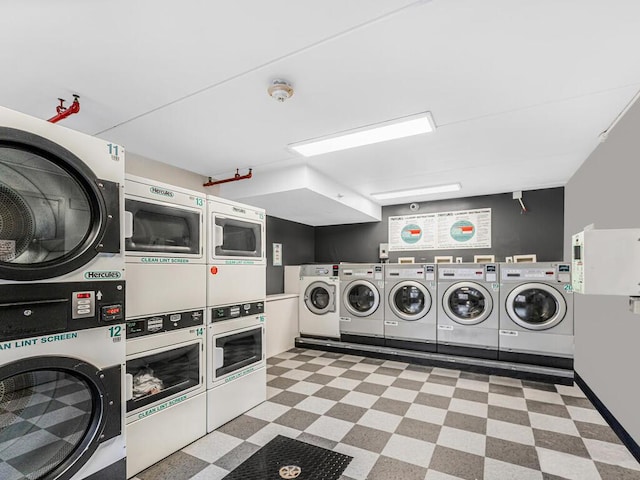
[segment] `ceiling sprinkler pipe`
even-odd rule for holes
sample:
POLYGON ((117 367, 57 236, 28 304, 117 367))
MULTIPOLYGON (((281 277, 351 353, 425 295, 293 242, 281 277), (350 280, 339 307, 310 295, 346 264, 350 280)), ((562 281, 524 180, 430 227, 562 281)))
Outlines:
POLYGON ((69 108, 64 107, 64 99, 59 98, 60 105, 56 107, 57 115, 47 120, 52 123, 57 123, 57 122, 66 118, 71 115, 79 112, 80 110, 79 96, 74 94, 74 100, 69 108))
POLYGON ((249 169, 248 174, 244 175, 239 175, 239 169, 237 169, 234 176, 226 179, 220 180, 212 181, 211 177, 209 177, 209 181, 203 184, 204 187, 207 187, 220 184, 237 181, 252 178, 252 169, 249 169))

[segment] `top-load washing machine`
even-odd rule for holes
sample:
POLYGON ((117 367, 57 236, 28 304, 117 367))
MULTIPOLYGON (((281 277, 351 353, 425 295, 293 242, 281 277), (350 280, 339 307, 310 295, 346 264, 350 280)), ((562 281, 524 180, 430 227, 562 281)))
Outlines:
POLYGON ((384 264, 339 264, 340 295, 340 332, 342 341, 379 345, 384 345, 384 264))
POLYGON ((498 265, 494 263, 480 264, 461 264, 438 265, 438 289, 437 352, 493 359, 498 359, 498 342, 499 316, 498 299, 499 288, 498 265))
POLYGON ((117 280, 122 279, 124 268, 123 239, 120 219, 123 213, 124 149, 117 145, 38 119, 0 107, 0 285, 18 282, 75 282, 117 280))
POLYGON ((436 289, 437 285, 435 264, 385 264, 385 289, 387 296, 384 313, 384 334, 386 346, 436 352, 436 289))
POLYGON ((500 359, 565 368, 573 368, 574 336, 573 295, 571 283, 571 265, 567 263, 539 263, 522 264, 502 264, 500 268, 501 276, 500 299, 500 359))
POLYGON ((206 208, 204 195, 197 192, 127 174, 125 181, 125 242, 127 277, 129 287, 127 291, 127 318, 158 314, 177 313, 199 309, 203 318, 206 305, 206 285, 205 230, 204 225, 206 208))
POLYGON ((300 266, 299 301, 299 331, 300 335, 325 338, 340 338, 340 316, 338 311, 337 302, 339 279, 338 265, 304 265, 300 266))
POLYGON ((263 209, 212 196, 207 196, 208 233, 207 260, 209 271, 207 278, 207 306, 217 306, 259 301, 265 302, 266 296, 266 265, 265 230, 266 214, 263 209))

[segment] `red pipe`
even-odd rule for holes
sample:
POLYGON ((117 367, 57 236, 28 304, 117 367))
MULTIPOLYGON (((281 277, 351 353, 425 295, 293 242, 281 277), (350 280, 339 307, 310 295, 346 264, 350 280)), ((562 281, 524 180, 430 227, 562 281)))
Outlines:
POLYGON ((60 105, 56 107, 57 115, 47 120, 52 123, 57 123, 57 122, 66 118, 71 115, 79 112, 80 110, 79 96, 74 94, 74 100, 69 108, 64 107, 64 99, 59 99, 60 105))
POLYGON ((248 179, 252 178, 252 169, 249 169, 249 173, 241 176, 239 173, 239 169, 237 169, 235 174, 233 177, 221 180, 213 181, 209 176, 209 181, 203 184, 204 188, 205 187, 221 184, 241 180, 248 179))

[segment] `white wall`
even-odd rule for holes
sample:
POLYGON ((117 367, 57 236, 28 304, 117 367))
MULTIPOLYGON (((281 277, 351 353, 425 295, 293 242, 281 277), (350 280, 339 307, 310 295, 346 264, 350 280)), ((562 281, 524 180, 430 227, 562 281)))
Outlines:
POLYGON ((181 187, 208 194, 217 195, 219 190, 219 186, 207 187, 202 187, 203 183, 207 182, 208 178, 203 176, 183 169, 141 156, 131 152, 127 151, 125 158, 125 172, 131 174, 168 184, 181 187))
MULTIPOLYGON (((640 444, 640 384, 638 373, 640 362, 640 316, 629 313, 627 296, 588 296, 575 294, 575 370, 584 380, 634 439, 640 444)), ((572 235, 582 230, 584 226, 594 223, 597 228, 640 228, 640 104, 635 104, 611 132, 606 142, 599 145, 570 180, 565 189, 565 260, 570 260, 570 243, 572 235)), ((620 248, 616 244, 610 248, 620 248)))

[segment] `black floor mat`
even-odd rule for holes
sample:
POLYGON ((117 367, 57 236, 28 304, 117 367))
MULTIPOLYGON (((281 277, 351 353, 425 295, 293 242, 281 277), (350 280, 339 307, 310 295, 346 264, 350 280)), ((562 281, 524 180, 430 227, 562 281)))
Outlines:
POLYGON ((352 457, 286 437, 278 435, 227 475, 223 480, 280 480, 284 479, 313 480, 337 480, 353 458, 352 457))

